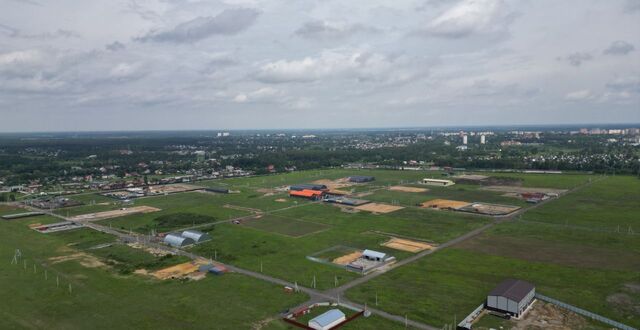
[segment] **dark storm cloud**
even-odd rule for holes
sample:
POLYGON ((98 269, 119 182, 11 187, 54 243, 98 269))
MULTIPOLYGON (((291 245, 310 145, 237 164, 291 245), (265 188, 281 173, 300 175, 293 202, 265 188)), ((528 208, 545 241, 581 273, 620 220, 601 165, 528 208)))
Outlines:
POLYGON ((165 31, 153 31, 144 36, 136 39, 143 42, 149 41, 164 42, 185 43, 198 41, 216 35, 231 35, 236 34, 245 30, 255 22, 260 13, 256 10, 243 8, 245 9, 228 9, 213 17, 198 17, 194 19, 178 25, 173 29, 165 31))
POLYGON ((608 48, 603 51, 604 54, 611 55, 625 55, 633 51, 635 48, 633 45, 624 41, 618 40, 620 41, 614 41, 608 48))

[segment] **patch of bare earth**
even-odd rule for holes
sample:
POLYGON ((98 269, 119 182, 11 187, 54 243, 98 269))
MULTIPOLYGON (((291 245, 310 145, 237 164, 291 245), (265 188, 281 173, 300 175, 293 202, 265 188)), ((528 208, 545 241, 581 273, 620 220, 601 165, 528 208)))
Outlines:
POLYGON ((255 330, 260 330, 262 329, 273 321, 277 320, 276 319, 275 317, 270 317, 265 319, 264 319, 252 324, 252 329, 255 330))
POLYGON ((562 330, 583 329, 587 327, 588 323, 586 319, 568 310, 556 306, 552 304, 540 301, 536 301, 529 311, 525 314, 523 318, 514 322, 512 329, 521 330, 543 329, 554 330, 562 330))
POLYGON ((82 252, 78 252, 73 254, 54 257, 47 259, 53 264, 55 264, 72 260, 77 261, 81 265, 88 268, 106 267, 106 264, 101 261, 96 257, 82 252))

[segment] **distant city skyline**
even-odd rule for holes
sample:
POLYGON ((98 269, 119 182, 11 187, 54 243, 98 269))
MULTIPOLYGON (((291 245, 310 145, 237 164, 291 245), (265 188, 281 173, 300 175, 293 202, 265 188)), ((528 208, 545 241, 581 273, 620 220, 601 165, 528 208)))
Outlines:
POLYGON ((378 1, 373 2, 253 0, 206 1, 173 0, 135 1, 46 2, 39 0, 0 0, 0 132, 285 129, 568 125, 640 124, 640 0, 571 0, 567 1, 463 0, 378 1))

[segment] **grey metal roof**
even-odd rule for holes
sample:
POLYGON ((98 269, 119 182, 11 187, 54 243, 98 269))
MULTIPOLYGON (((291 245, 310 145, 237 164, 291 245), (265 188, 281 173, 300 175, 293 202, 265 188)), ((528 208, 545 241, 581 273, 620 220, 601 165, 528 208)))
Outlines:
POLYGON ((512 279, 506 279, 493 289, 489 294, 489 296, 501 296, 509 299, 515 301, 520 301, 526 297, 531 291, 535 289, 534 285, 528 282, 520 280, 512 279))
POLYGON ((345 314, 341 311, 337 309, 332 309, 316 317, 309 321, 309 323, 315 323, 322 327, 325 327, 342 318, 345 318, 345 314))
POLYGON ((196 242, 200 242, 205 241, 211 239, 211 237, 206 233, 195 230, 187 230, 182 232, 181 236, 193 239, 196 242))
POLYGON ((165 235, 164 242, 172 246, 177 247, 185 246, 195 244, 195 242, 192 238, 184 237, 178 234, 174 233, 170 233, 170 234, 165 235))

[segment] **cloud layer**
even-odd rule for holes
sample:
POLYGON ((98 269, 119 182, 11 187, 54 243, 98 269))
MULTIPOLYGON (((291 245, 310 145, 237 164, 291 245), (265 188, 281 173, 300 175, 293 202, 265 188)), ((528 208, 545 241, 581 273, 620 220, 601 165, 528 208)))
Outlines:
POLYGON ((171 29, 164 31, 153 31, 142 37, 137 39, 141 41, 171 42, 180 43, 198 41, 216 35, 233 35, 245 30, 254 23, 260 13, 256 10, 252 9, 228 9, 215 16, 198 17, 180 24, 171 29))
POLYGON ((0 131, 31 130, 194 129, 345 127, 529 124, 588 122, 640 122, 640 53, 636 48, 640 43, 640 11, 635 0, 569 0, 565 1, 469 0, 417 0, 397 1, 375 0, 365 4, 333 0, 312 2, 276 0, 208 1, 164 0, 134 1, 48 2, 32 0, 5 0, 0 15, 0 131))

